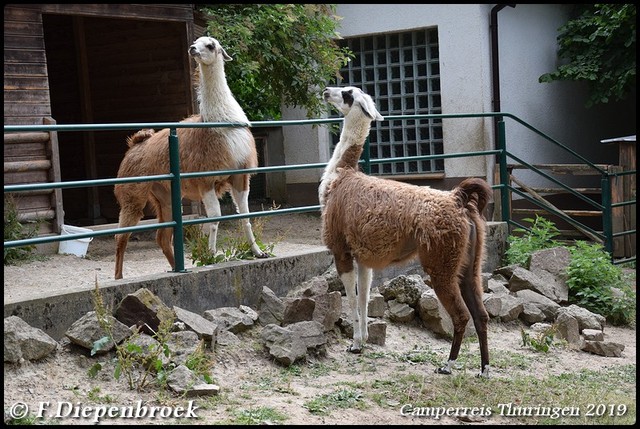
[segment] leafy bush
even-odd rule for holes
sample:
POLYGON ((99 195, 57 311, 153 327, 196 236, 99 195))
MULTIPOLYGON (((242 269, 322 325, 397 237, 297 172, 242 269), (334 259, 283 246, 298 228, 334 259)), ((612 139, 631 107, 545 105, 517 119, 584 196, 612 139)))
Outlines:
MULTIPOLYGON (((567 270, 570 302, 606 317, 609 322, 615 325, 621 325, 628 324, 635 319, 635 293, 623 278, 621 268, 612 263, 609 255, 600 244, 581 241, 576 241, 573 245, 565 246, 571 253, 571 261, 567 270)), ((540 216, 535 219, 523 219, 533 225, 528 231, 522 228, 514 229, 518 236, 510 235, 507 239, 509 247, 505 253, 506 264, 518 264, 528 268, 530 255, 536 251, 564 245, 554 238, 560 234, 554 223, 540 216)))
POLYGON ((227 79, 232 92, 251 120, 281 119, 281 106, 304 108, 309 118, 314 118, 329 111, 329 106, 321 99, 320 92, 328 82, 334 82, 341 69, 354 55, 348 48, 340 48, 336 41, 340 18, 335 13, 336 5, 328 4, 211 4, 201 8, 208 21, 207 28, 209 34, 219 40, 234 60, 226 69, 227 79))
POLYGON ((532 253, 539 250, 560 246, 562 244, 555 240, 560 233, 554 223, 540 216, 536 215, 536 219, 527 218, 522 220, 532 224, 529 230, 522 228, 517 228, 512 231, 521 235, 510 235, 507 239, 508 247, 505 253, 505 257, 507 264, 518 264, 524 267, 528 267, 529 258, 532 253))
POLYGON ((568 281, 570 302, 606 317, 609 322, 615 325, 629 324, 635 317, 635 292, 623 282, 622 269, 612 263, 608 254, 600 244, 577 241, 574 246, 569 248, 572 256, 567 272, 569 277, 568 281))
MULTIPOLYGON (((37 235, 38 228, 39 224, 23 224, 18 221, 18 212, 16 204, 13 198, 9 195, 5 195, 4 200, 4 241, 11 241, 32 238, 37 235)), ((28 260, 36 250, 36 245, 27 245, 27 246, 4 248, 4 265, 9 265, 19 261, 28 260)))

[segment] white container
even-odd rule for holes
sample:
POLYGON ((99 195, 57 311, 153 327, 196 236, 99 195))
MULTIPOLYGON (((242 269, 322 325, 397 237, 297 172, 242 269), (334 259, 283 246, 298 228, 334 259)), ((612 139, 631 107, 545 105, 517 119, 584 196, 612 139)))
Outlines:
MULTIPOLYGON (((72 254, 81 257, 85 257, 88 249, 89 244, 93 239, 93 237, 86 237, 84 238, 80 238, 73 240, 60 241, 58 253, 61 254, 72 254)), ((61 235, 71 235, 83 233, 92 233, 91 229, 84 228, 68 225, 62 225, 62 231, 61 235)))

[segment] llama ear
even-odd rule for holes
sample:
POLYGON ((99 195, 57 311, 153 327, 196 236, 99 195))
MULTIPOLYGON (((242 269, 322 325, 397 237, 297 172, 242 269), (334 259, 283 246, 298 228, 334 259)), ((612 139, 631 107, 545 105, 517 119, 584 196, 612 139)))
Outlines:
POLYGON ((231 61, 234 59, 226 53, 225 49, 221 46, 220 45, 220 50, 223 56, 224 61, 231 61))
POLYGON ((375 104, 371 98, 371 97, 365 94, 357 98, 355 102, 359 104, 365 114, 371 118, 371 120, 380 121, 384 119, 377 109, 375 104))

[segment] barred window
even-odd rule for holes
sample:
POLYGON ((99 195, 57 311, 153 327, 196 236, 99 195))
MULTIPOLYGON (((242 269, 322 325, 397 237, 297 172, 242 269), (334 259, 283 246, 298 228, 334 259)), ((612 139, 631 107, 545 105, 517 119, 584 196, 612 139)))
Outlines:
MULTIPOLYGON (((341 86, 356 86, 372 96, 382 116, 396 115, 441 114, 438 32, 435 28, 419 30, 362 37, 347 38, 339 41, 340 46, 348 46, 356 57, 340 70, 343 79, 337 83, 341 86)), ((372 130, 370 137, 371 159, 443 154, 442 123, 441 119, 423 120, 397 120, 372 123, 372 130)), ((409 161, 371 165, 371 173, 378 175, 410 175, 444 171, 444 160, 409 161)), ((334 147, 340 138, 336 134, 333 138, 334 147)))

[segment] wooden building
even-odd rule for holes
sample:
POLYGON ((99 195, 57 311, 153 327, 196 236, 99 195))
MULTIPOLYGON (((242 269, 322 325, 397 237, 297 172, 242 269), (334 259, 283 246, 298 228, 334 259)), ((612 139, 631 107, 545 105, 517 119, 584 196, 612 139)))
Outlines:
MULTIPOLYGON (((192 74, 194 65, 187 53, 187 47, 204 32, 204 24, 191 4, 15 4, 4 7, 4 124, 50 124, 157 122, 175 122, 197 111, 192 74)), ((124 131, 8 133, 4 136, 4 183, 14 184, 113 178, 127 148, 125 138, 136 130, 124 131)), ((50 191, 37 191, 13 194, 21 220, 45 220, 40 233, 58 233, 65 219, 76 225, 92 225, 117 221, 118 209, 111 185, 94 188, 80 188, 50 191)))

